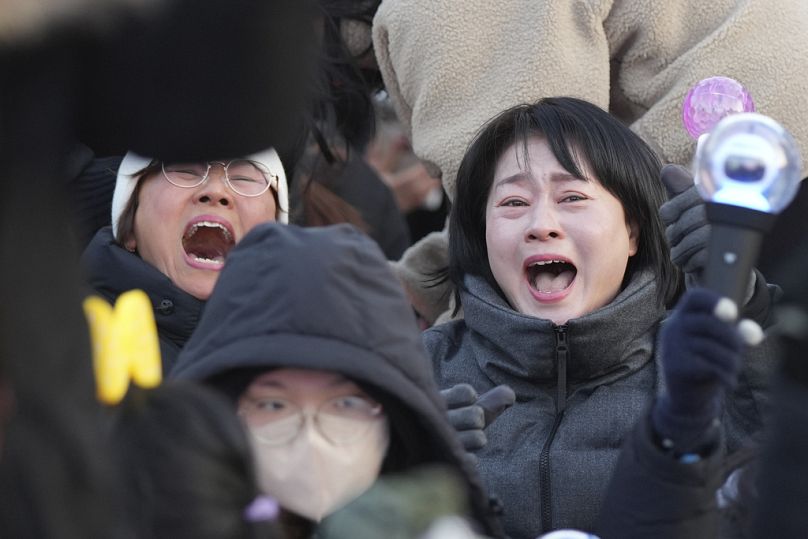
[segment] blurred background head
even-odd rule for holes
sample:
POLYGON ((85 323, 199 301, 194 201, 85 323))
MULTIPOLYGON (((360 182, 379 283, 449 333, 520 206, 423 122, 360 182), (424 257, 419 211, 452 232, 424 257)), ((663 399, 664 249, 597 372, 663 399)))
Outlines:
POLYGON ((281 537, 271 506, 273 502, 260 498, 248 440, 240 422, 229 403, 218 394, 206 388, 188 383, 173 383, 150 390, 132 389, 115 412, 115 419, 112 431, 112 449, 120 464, 122 487, 126 498, 126 511, 139 537, 168 538, 264 538, 281 537), (261 504, 269 504, 270 508, 261 508, 261 504))

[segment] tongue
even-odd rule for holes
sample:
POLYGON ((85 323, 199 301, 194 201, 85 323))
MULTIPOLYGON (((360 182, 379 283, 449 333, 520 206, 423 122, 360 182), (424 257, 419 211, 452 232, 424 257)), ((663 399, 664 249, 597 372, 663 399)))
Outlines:
POLYGON ((563 270, 557 274, 549 271, 540 271, 536 277, 534 285, 539 292, 547 293, 558 292, 568 287, 574 278, 574 272, 571 270, 563 270))
POLYGON ((225 258, 222 253, 214 250, 206 249, 194 249, 188 252, 190 254, 198 259, 220 263, 224 263, 225 258))

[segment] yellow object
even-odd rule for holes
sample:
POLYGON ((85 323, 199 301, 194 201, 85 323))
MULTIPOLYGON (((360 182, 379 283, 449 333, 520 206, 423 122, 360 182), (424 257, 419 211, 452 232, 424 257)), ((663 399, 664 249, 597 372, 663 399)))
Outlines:
POLYGON ((158 338, 151 303, 146 294, 139 290, 131 290, 119 296, 114 309, 104 300, 96 296, 87 297, 83 305, 90 329, 98 399, 105 404, 117 404, 126 394, 131 379, 137 385, 144 388, 156 387, 161 382, 162 372, 158 338))

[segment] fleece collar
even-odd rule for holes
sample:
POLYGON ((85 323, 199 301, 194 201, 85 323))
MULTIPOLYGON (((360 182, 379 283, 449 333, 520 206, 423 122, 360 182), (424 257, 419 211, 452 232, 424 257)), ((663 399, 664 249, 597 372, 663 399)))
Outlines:
POLYGON ((98 232, 86 249, 82 257, 82 264, 86 272, 90 286, 112 303, 123 292, 133 289, 140 289, 146 292, 154 308, 154 314, 161 338, 167 339, 182 347, 190 337, 200 318, 205 302, 194 297, 179 288, 165 275, 135 254, 128 251, 117 244, 113 237, 111 227, 105 227, 98 232))

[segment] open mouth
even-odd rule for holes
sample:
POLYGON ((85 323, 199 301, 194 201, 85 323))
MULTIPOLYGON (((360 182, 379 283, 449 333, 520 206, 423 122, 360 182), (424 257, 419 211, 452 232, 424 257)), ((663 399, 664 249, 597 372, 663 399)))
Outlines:
POLYGON ((572 263, 561 260, 544 260, 531 263, 527 268, 528 280, 532 288, 540 293, 549 294, 559 292, 569 287, 575 278, 577 271, 576 267, 572 263))
POLYGON ((228 253, 235 244, 232 232, 224 224, 213 221, 201 220, 192 223, 187 227, 182 239, 182 244, 186 254, 199 264, 219 267, 223 265, 228 253))

